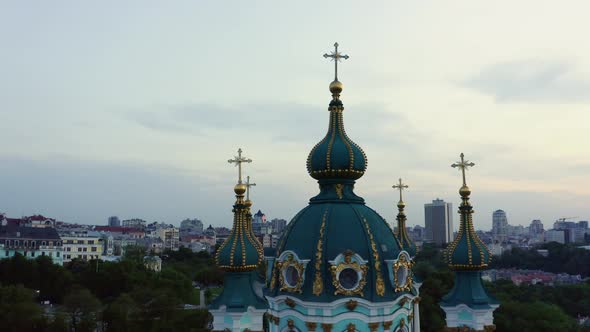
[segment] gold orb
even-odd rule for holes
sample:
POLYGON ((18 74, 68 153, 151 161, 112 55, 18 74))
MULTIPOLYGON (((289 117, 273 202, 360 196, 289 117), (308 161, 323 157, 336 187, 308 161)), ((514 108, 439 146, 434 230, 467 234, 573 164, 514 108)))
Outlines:
POLYGON ((463 197, 468 197, 471 193, 471 192, 470 188, 466 186, 462 186, 459 191, 460 195, 463 197))
POLYGON ((239 183, 241 184, 236 184, 236 186, 234 188, 234 192, 238 195, 242 195, 246 192, 246 188, 247 188, 245 184, 243 184, 239 183))
POLYGON ((340 82, 336 80, 330 83, 329 88, 329 89, 332 94, 339 94, 342 92, 343 88, 343 84, 340 82))
POLYGON ((252 201, 248 199, 248 201, 247 199, 244 203, 246 207, 251 207, 252 205, 252 201))

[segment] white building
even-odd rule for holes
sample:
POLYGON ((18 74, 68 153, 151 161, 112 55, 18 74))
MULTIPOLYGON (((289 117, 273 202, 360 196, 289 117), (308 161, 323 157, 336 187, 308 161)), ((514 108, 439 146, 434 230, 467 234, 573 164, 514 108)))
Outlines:
POLYGON ((567 243, 566 242, 565 235, 565 231, 563 230, 556 230, 552 229, 545 232, 545 242, 557 242, 563 244, 567 243))
POLYGON ((156 232, 159 238, 163 241, 163 245, 164 249, 178 250, 180 242, 179 229, 174 227, 170 225, 159 225, 156 232))
POLYGON ((100 259, 104 251, 103 240, 101 235, 99 232, 82 229, 74 230, 61 231, 60 234, 63 244, 63 262, 65 263, 75 259, 87 260, 100 259))

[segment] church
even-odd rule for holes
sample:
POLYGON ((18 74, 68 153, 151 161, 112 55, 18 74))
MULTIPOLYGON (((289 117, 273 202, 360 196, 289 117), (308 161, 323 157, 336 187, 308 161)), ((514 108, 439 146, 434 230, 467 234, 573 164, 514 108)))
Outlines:
MULTIPOLYGON (((324 332, 420 332, 420 281, 412 272, 417 249, 406 231, 405 203, 401 192, 407 187, 401 180, 392 187, 400 191, 396 233, 380 214, 368 206, 360 193, 355 192, 355 185, 367 171, 367 157, 361 147, 346 135, 344 121, 344 105, 341 98, 343 85, 338 79, 338 62, 349 57, 340 53, 336 42, 334 51, 323 56, 334 61, 335 76, 329 87, 331 98, 328 108, 328 127, 326 135, 310 151, 306 162, 308 174, 319 183, 319 192, 290 221, 274 252, 267 253, 252 231, 252 203, 247 195, 249 184, 242 181, 242 164, 253 162, 242 155, 242 150, 228 162, 238 165, 238 183, 233 187, 236 199, 233 207, 234 219, 231 234, 218 250, 215 257, 217 266, 225 272, 223 292, 208 306, 213 318, 213 331, 244 332, 248 331, 293 332, 313 331, 324 332)), ((481 283, 480 271, 486 268, 491 256, 482 241, 475 234, 471 217, 473 211, 469 202, 470 191, 465 182, 465 170, 473 165, 462 158, 460 162, 453 165, 463 172, 463 185, 459 191, 463 201, 460 208, 461 224, 458 234, 446 254, 449 265, 457 274, 455 287, 440 305, 447 314, 447 330, 452 331, 493 331, 493 310, 498 306, 494 299, 488 297, 481 283)))

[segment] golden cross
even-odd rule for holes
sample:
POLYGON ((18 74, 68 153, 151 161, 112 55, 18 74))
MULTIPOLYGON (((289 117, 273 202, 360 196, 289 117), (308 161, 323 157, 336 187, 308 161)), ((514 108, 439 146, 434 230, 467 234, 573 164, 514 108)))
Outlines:
POLYGON ((324 53, 323 57, 326 58, 331 58, 335 63, 335 81, 337 81, 338 80, 337 75, 338 62, 340 62, 342 58, 343 59, 347 59, 350 57, 347 55, 342 55, 338 50, 339 43, 334 43, 335 51, 331 52, 331 54, 324 53))
POLYGON ((463 182, 463 186, 466 186, 466 181, 465 172, 469 167, 473 167, 475 164, 466 160, 464 160, 464 155, 462 152, 460 155, 461 161, 459 162, 457 162, 451 165, 451 167, 455 168, 459 168, 462 172, 463 182))
POLYGON ((402 191, 407 188, 408 188, 408 185, 402 183, 402 179, 400 177, 399 180, 398 184, 392 186, 392 188, 400 190, 399 191, 400 197, 400 201, 404 201, 402 199, 402 191))
POLYGON ((242 157, 242 150, 243 149, 239 148, 238 153, 239 154, 233 158, 235 159, 230 159, 229 158, 228 163, 235 163, 239 170, 238 179, 238 183, 241 184, 242 182, 242 163, 251 163, 252 161, 253 160, 242 157))
POLYGON ((247 179, 245 184, 247 189, 246 190, 246 200, 249 200, 249 197, 250 187, 256 186, 256 183, 250 183, 250 176, 247 176, 247 179))

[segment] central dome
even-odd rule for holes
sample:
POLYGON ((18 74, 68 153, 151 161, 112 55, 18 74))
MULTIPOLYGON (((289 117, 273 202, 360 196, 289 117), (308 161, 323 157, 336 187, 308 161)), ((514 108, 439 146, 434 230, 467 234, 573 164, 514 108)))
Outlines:
POLYGON ((342 84, 336 80, 329 85, 334 99, 329 103, 330 119, 328 131, 326 135, 310 152, 307 160, 307 170, 314 179, 333 178, 341 178, 358 179, 363 175, 367 167, 367 159, 363 150, 346 135, 343 122, 343 104, 339 97, 342 90, 342 84))
POLYGON ((346 135, 342 116, 344 108, 339 96, 343 85, 337 79, 329 85, 333 98, 329 105, 330 119, 328 133, 311 151, 307 160, 308 173, 319 182, 320 193, 311 199, 308 206, 302 210, 292 219, 277 246, 276 260, 273 265, 268 296, 288 295, 309 302, 329 302, 348 297, 359 297, 372 302, 385 302, 394 300, 404 293, 413 291, 411 274, 396 273, 397 269, 411 268, 410 257, 402 251, 401 246, 389 224, 374 210, 366 206, 364 199, 354 193, 355 181, 363 175, 367 167, 367 159, 364 151, 346 135))

